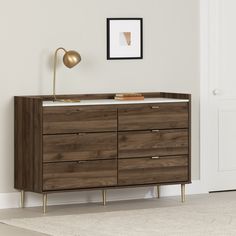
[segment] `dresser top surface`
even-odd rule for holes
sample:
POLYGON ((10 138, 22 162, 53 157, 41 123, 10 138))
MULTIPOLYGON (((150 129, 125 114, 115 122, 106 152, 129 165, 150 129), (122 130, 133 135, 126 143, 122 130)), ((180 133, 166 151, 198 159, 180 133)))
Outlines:
POLYGON ((106 99, 102 99, 86 100, 82 100, 79 102, 73 102, 53 101, 43 101, 43 107, 52 106, 82 106, 87 105, 85 106, 92 105, 109 105, 135 104, 155 103, 166 103, 185 102, 189 102, 189 100, 188 99, 184 99, 166 98, 146 98, 143 100, 124 100, 106 99))

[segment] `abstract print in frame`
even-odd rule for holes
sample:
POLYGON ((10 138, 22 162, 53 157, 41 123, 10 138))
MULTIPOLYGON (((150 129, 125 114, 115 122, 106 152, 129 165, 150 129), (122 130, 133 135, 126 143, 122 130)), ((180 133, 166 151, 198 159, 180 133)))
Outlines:
POLYGON ((143 18, 107 18, 107 60, 128 59, 143 59, 143 18))

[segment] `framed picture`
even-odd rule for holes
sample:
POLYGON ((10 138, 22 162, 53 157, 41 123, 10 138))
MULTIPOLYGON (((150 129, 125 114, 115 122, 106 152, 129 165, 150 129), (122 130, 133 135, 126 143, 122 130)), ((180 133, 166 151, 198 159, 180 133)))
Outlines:
POLYGON ((132 59, 143 59, 143 18, 107 18, 107 60, 132 59))

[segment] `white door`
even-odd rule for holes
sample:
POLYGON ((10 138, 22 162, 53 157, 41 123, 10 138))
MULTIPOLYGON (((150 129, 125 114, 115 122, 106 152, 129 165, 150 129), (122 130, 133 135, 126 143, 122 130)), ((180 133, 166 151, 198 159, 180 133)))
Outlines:
POLYGON ((236 189, 236 0, 210 0, 209 3, 209 87, 209 93, 208 102, 209 106, 208 117, 208 135, 209 143, 208 169, 209 191, 231 190, 236 189))

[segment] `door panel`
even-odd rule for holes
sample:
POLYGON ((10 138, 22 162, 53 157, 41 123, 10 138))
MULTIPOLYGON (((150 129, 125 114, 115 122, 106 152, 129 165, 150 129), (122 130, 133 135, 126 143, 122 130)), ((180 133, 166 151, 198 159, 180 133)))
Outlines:
POLYGON ((236 160, 235 156, 236 136, 236 64, 235 60, 236 50, 236 30, 235 25, 236 17, 235 13, 236 7, 236 0, 210 0, 209 23, 210 34, 209 67, 209 79, 208 104, 209 108, 207 112, 208 126, 208 143, 207 150, 208 154, 207 169, 207 176, 209 183, 209 190, 212 191, 229 190, 236 189, 236 160))
POLYGON ((236 171, 236 160, 235 155, 236 135, 236 109, 228 109, 222 108, 224 109, 219 109, 219 114, 218 112, 219 118, 219 167, 219 171, 236 171))
POLYGON ((236 30, 235 25, 236 17, 235 13, 236 9, 236 0, 216 0, 219 1, 218 8, 219 17, 218 15, 219 24, 219 28, 218 35, 219 36, 218 43, 218 52, 219 58, 218 62, 219 66, 218 87, 222 92, 224 97, 227 97, 231 99, 236 99, 236 92, 235 94, 236 82, 235 58, 236 52, 236 30))

